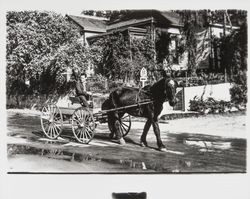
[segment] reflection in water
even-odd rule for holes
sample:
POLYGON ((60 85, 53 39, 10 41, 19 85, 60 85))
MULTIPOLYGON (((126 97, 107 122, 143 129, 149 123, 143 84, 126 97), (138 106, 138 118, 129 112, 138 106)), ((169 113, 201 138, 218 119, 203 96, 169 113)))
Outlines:
POLYGON ((100 161, 105 162, 111 164, 117 164, 122 165, 129 168, 134 168, 144 170, 151 170, 168 172, 172 172, 170 168, 165 168, 163 167, 159 164, 150 164, 146 165, 146 163, 141 161, 128 159, 112 159, 96 157, 95 156, 91 154, 87 154, 75 153, 70 152, 56 148, 49 148, 51 149, 43 148, 37 148, 30 146, 24 145, 8 144, 8 157, 12 157, 18 154, 32 155, 36 155, 59 160, 70 161, 82 162, 87 161, 100 161))
POLYGON ((126 158, 126 155, 117 157, 115 154, 126 154, 123 148, 105 148, 105 153, 110 155, 101 155, 98 153, 89 152, 85 151, 84 153, 71 152, 66 149, 55 145, 60 145, 65 144, 65 140, 50 140, 43 138, 39 138, 44 145, 40 148, 34 147, 27 144, 8 144, 8 157, 13 157, 17 154, 32 155, 42 156, 48 158, 73 162, 96 161, 101 161, 110 164, 122 165, 127 168, 135 168, 144 171, 151 172, 174 173, 193 172, 218 171, 222 172, 226 171, 230 171, 245 172, 246 168, 246 155, 245 151, 246 147, 246 140, 244 139, 223 138, 183 134, 169 134, 168 138, 168 149, 172 149, 183 152, 182 155, 171 152, 163 153, 152 150, 152 152, 137 151, 134 158, 126 158))

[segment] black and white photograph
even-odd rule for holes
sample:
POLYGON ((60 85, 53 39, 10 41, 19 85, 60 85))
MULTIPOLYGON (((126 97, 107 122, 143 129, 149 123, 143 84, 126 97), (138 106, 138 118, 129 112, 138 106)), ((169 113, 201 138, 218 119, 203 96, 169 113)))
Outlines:
MULTIPOLYGON (((1 88, 6 94, 0 97, 5 99, 3 119, 6 123, 6 130, 2 131, 4 135, 4 163, 3 170, 10 180, 15 182, 15 176, 46 178, 46 176, 70 178, 74 175, 78 180, 86 177, 89 181, 92 176, 102 184, 111 176, 114 181, 101 188, 110 199, 131 198, 154 198, 150 192, 155 191, 162 198, 166 191, 159 192, 158 182, 163 187, 162 180, 182 178, 187 182, 186 177, 217 176, 247 176, 247 142, 248 70, 248 9, 235 7, 215 8, 189 8, 161 6, 157 8, 131 7, 115 8, 84 7, 79 5, 76 10, 42 9, 37 8, 17 9, 7 8, 4 13, 4 45, 0 46, 4 52, 5 63, 3 72, 4 84, 1 88), (120 189, 115 187, 126 187, 127 181, 119 183, 118 178, 133 181, 129 189, 120 189), (145 182, 145 187, 137 185, 131 190, 132 184, 140 184, 141 180, 145 182)), ((93 180, 90 186, 84 183, 87 193, 102 194, 92 187, 93 180)))
POLYGON ((247 10, 139 10, 84 10, 78 15, 63 15, 49 11, 7 11, 6 16, 7 30, 6 51, 7 137, 8 172, 122 173, 246 173, 246 143, 247 63, 247 10))

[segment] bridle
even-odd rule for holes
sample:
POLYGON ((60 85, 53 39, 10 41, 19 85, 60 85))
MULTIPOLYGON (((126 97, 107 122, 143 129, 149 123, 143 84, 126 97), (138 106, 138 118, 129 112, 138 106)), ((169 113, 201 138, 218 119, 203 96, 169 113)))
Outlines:
POLYGON ((171 90, 171 94, 174 98, 173 88, 176 86, 176 82, 172 79, 167 79, 166 77, 164 84, 165 87, 164 92, 166 99, 166 100, 170 100, 168 96, 168 92, 166 91, 171 90))

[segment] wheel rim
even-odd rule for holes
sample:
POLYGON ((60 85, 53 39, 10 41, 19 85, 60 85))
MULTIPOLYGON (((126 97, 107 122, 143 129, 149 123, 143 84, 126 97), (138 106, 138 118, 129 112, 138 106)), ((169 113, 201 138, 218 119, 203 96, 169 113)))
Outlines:
POLYGON ((73 114, 71 119, 72 129, 74 135, 78 142, 79 141, 81 143, 88 143, 92 140, 94 136, 95 124, 94 119, 92 114, 89 110, 82 107, 81 107, 77 109, 76 109, 73 114))
POLYGON ((124 137, 129 133, 131 126, 131 116, 129 114, 125 114, 121 119, 120 117, 120 121, 121 129, 120 127, 123 137, 124 137))
POLYGON ((56 105, 52 104, 47 104, 42 108, 41 115, 41 126, 43 131, 46 136, 47 137, 51 139, 55 139, 61 134, 63 127, 63 119, 62 114, 60 110, 56 105))

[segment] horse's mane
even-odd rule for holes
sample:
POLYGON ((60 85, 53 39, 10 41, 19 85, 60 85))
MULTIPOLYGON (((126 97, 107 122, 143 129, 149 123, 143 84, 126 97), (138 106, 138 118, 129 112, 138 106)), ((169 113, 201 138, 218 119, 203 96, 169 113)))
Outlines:
POLYGON ((165 93, 165 88, 166 78, 163 78, 161 79, 155 83, 150 87, 150 92, 152 93, 152 97, 158 101, 165 101, 166 96, 165 93))

